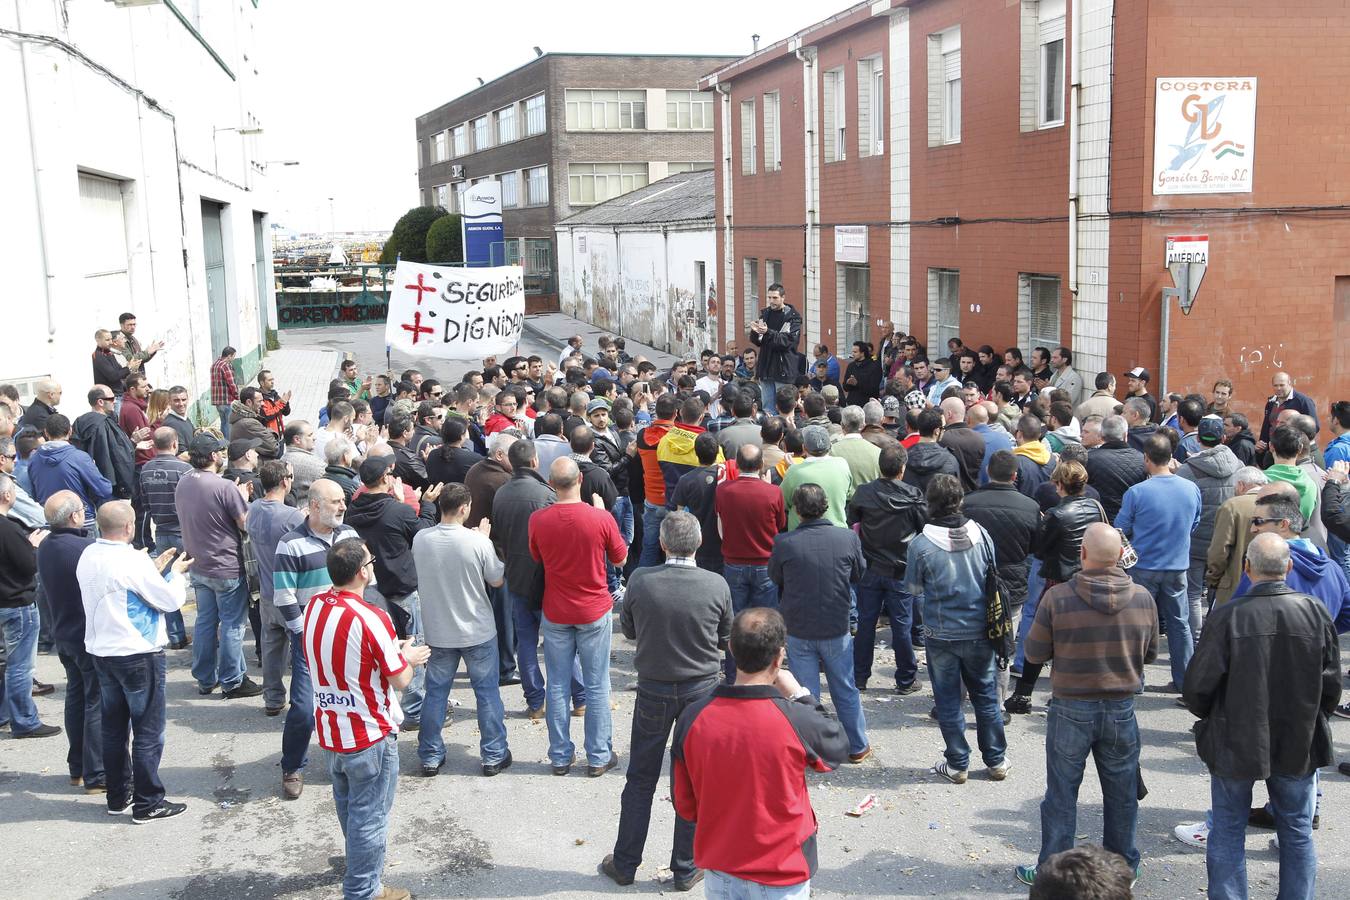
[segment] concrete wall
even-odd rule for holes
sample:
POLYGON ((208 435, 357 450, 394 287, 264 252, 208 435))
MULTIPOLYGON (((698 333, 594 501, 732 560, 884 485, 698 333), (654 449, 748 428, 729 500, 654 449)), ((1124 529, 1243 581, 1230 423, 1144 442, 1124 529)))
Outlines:
POLYGON ((680 355, 716 346, 716 317, 708 316, 706 306, 700 304, 695 262, 704 262, 705 279, 716 282, 715 233, 711 228, 685 231, 629 230, 581 226, 558 229, 560 302, 562 312, 638 342, 680 355))
POLYGON ((238 349, 244 375, 256 370, 262 351, 264 327, 275 321, 268 225, 261 298, 255 261, 254 214, 266 211, 272 200, 262 168, 260 139, 212 129, 259 125, 249 98, 260 88, 251 52, 253 6, 249 3, 207 5, 194 26, 220 58, 218 62, 166 6, 124 10, 102 3, 71 7, 67 24, 51 5, 21 4, 21 21, 12 6, 0 9, 0 27, 58 38, 114 74, 109 77, 60 47, 0 38, 0 92, 10 127, 0 129, 0 158, 7 161, 11 187, 0 223, 0 243, 7 248, 7 289, 18 310, 0 371, 0 379, 26 385, 38 377, 55 376, 66 388, 61 410, 74 416, 86 410, 84 395, 92 383, 93 331, 116 326, 119 312, 135 312, 142 341, 164 340, 167 346, 145 369, 155 387, 183 384, 199 398, 209 392, 209 365, 218 348, 212 344, 206 289, 200 209, 202 198, 225 204, 226 340, 238 349), (88 247, 80 240, 88 220, 80 205, 79 175, 83 172, 119 182, 124 212, 129 293, 99 293, 87 279, 93 259, 106 259, 108 247, 88 247), (41 236, 46 237, 45 269, 41 236))

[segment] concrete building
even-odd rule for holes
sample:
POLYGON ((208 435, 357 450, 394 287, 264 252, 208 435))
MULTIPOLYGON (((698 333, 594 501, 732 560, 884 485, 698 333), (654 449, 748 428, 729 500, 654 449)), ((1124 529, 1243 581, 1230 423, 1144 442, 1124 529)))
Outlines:
POLYGON ((61 412, 80 415, 92 378, 90 359, 96 328, 116 329, 119 313, 134 312, 142 341, 163 340, 167 346, 145 368, 154 387, 182 384, 209 411, 209 365, 226 344, 238 349, 238 375, 249 376, 258 368, 268 328, 275 328, 268 185, 256 99, 263 89, 254 47, 255 4, 244 2, 179 4, 163 2, 22 3, 0 6, 0 104, 8 113, 0 134, 0 158, 6 161, 5 215, 0 217, 0 244, 6 248, 6 289, 12 308, 0 378, 30 392, 35 380, 52 375, 66 388, 61 412))
POLYGON ((560 222, 556 228, 561 312, 684 358, 697 358, 700 350, 713 347, 717 340, 716 241, 714 229, 714 173, 709 170, 697 170, 671 176, 575 214, 560 222))
POLYGON ((682 171, 712 167, 712 95, 696 89, 699 76, 730 61, 730 57, 575 54, 546 54, 421 116, 417 120, 420 202, 458 212, 461 192, 477 181, 497 178, 501 183, 505 243, 500 253, 503 263, 521 263, 526 269, 527 310, 557 309, 555 225, 575 212, 682 171))
POLYGON ((1267 7, 1244 3, 1198 13, 1193 5, 1164 0, 1122 6, 1110 0, 1028 0, 994 5, 973 0, 878 0, 860 3, 705 76, 699 87, 716 92, 718 270, 723 290, 722 342, 743 347, 768 285, 779 280, 805 317, 804 347, 819 340, 841 350, 858 338, 876 343, 887 320, 941 348, 958 333, 968 345, 1072 347, 1080 372, 1150 367, 1155 389, 1208 392, 1217 378, 1234 380, 1239 410, 1259 414, 1274 372, 1285 369, 1322 407, 1350 391, 1350 222, 1343 211, 1350 197, 1350 109, 1338 95, 1350 68, 1342 43, 1350 34, 1350 11, 1312 0, 1267 7), (1165 261, 1169 237, 1200 236, 1207 271, 1189 316, 1173 305, 1164 342, 1162 290, 1174 286, 1165 261))

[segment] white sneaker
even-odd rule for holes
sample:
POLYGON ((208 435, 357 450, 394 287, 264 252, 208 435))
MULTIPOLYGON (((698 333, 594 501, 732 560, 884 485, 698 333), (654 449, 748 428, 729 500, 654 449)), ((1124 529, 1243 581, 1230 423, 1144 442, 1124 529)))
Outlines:
POLYGON ((1203 849, 1207 848, 1207 842, 1210 830, 1209 826, 1204 821, 1199 823, 1178 825, 1174 830, 1174 836, 1182 843, 1195 848, 1203 849))
POLYGON ((991 780, 996 781, 1001 781, 1005 780, 1012 766, 1011 761, 1005 755, 1005 759, 1001 765, 987 768, 988 773, 991 780))

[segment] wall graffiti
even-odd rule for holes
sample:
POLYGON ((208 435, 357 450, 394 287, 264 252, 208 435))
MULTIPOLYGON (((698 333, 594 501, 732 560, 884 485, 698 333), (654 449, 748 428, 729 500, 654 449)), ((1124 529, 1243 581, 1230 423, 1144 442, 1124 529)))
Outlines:
POLYGON ((1244 346, 1239 350, 1238 365, 1245 370, 1250 370, 1255 368, 1272 367, 1276 369, 1283 369, 1284 363, 1284 344, 1282 343, 1248 346, 1244 346))
POLYGON ((386 321, 388 308, 386 303, 349 305, 338 303, 312 303, 280 306, 277 311, 279 325, 283 328, 333 324, 380 323, 386 321))

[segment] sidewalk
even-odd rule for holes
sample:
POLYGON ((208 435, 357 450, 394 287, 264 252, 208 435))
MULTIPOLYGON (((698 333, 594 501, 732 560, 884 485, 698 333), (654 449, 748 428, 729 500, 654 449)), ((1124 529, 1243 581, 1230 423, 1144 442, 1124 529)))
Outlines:
MULTIPOLYGON (((589 354, 598 351, 598 340, 603 335, 612 333, 561 313, 543 313, 527 317, 524 324, 524 330, 532 334, 539 342, 547 344, 560 353, 568 338, 579 334, 583 339, 582 349, 589 354)), ((641 355, 659 368, 668 368, 677 360, 673 355, 625 337, 627 354, 635 358, 641 355)))

